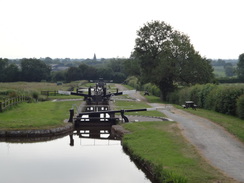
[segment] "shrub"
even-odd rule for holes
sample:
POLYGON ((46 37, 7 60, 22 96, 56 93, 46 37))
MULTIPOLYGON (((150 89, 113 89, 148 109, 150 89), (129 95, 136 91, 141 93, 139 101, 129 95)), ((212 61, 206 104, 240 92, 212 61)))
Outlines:
POLYGON ((236 111, 239 118, 244 119, 244 94, 240 96, 239 96, 237 100, 237 111, 236 111))
POLYGON ((169 103, 177 104, 181 104, 179 102, 179 91, 177 91, 179 90, 175 91, 169 94, 167 100, 169 103))
POLYGON ((186 87, 170 94, 169 101, 170 102, 182 105, 185 101, 190 100, 194 101, 198 106, 207 109, 216 111, 224 114, 235 115, 241 113, 241 104, 238 105, 240 105, 238 111, 237 108, 237 101, 238 97, 244 94, 244 86, 242 85, 220 85, 210 84, 207 84, 203 85, 195 85, 191 87, 186 87))
POLYGON ((142 87, 142 90, 147 91, 151 94, 159 97, 160 95, 160 89, 155 85, 151 83, 146 83, 148 84, 144 84, 142 87))
POLYGON ((35 101, 39 101, 38 100, 39 93, 35 91, 33 92, 32 93, 32 97, 35 101))
POLYGON ((134 76, 131 76, 127 78, 126 81, 128 85, 138 90, 140 90, 140 84, 138 78, 134 76))
POLYGON ((218 112, 226 114, 235 115, 236 113, 236 100, 239 96, 243 94, 243 90, 241 87, 235 86, 229 86, 223 85, 225 86, 219 86, 215 95, 216 95, 214 99, 214 103, 215 111, 218 112))

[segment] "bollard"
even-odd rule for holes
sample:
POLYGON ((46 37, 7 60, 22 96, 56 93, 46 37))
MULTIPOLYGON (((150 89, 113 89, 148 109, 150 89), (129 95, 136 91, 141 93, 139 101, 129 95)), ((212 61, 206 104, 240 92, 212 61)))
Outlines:
POLYGON ((71 109, 69 110, 70 112, 70 117, 68 121, 69 122, 73 122, 74 110, 75 109, 71 109))

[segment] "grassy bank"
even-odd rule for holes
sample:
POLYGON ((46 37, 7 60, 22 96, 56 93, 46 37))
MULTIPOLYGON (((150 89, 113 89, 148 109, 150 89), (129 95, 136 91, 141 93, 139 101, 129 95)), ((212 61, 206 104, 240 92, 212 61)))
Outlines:
POLYGON ((206 163, 198 154, 194 148, 182 138, 181 134, 175 122, 141 122, 139 123, 135 123, 123 124, 124 128, 125 128, 133 133, 125 135, 122 142, 125 147, 129 149, 129 151, 132 155, 132 157, 142 162, 149 162, 153 167, 153 171, 159 179, 163 182, 187 182, 191 183, 202 182, 232 182, 221 174, 213 168, 206 163))
POLYGON ((69 117, 69 109, 73 107, 71 106, 74 104, 78 105, 82 102, 80 101, 55 102, 47 101, 49 102, 27 103, 23 103, 16 106, 13 109, 0 113, 0 130, 14 130, 37 129, 46 129, 54 127, 56 127, 64 125, 64 119, 68 119, 69 117))

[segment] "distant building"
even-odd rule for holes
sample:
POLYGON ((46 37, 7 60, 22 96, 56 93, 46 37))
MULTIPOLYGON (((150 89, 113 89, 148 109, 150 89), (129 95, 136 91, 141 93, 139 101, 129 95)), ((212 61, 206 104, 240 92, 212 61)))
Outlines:
POLYGON ((97 61, 96 54, 94 53, 93 61, 97 61))

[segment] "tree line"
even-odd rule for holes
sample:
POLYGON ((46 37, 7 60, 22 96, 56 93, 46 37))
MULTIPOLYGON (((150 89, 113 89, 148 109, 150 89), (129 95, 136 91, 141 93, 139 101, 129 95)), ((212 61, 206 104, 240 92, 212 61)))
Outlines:
POLYGON ((7 82, 22 81, 26 81, 31 82, 36 81, 38 82, 42 80, 48 80, 50 79, 51 67, 42 61, 38 59, 32 58, 34 59, 28 59, 24 58, 20 60, 20 65, 18 65, 14 63, 10 63, 8 59, 4 59, 0 58, 0 82, 7 82))
POLYGON ((44 60, 33 58, 24 58, 14 63, 10 60, 5 58, 4 59, 0 58, 0 82, 12 82, 19 81, 36 82, 45 81, 56 82, 58 81, 69 82, 77 80, 96 80, 101 77, 107 80, 114 80, 114 82, 123 83, 129 75, 133 75, 137 73, 139 69, 137 64, 132 63, 132 59, 105 59, 96 63, 92 60, 87 60, 74 64, 75 66, 72 65, 72 61, 70 61, 71 65, 68 69, 62 71, 58 71, 52 72, 51 66, 50 62, 48 63, 44 60))

